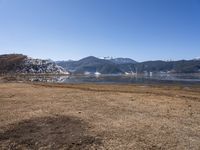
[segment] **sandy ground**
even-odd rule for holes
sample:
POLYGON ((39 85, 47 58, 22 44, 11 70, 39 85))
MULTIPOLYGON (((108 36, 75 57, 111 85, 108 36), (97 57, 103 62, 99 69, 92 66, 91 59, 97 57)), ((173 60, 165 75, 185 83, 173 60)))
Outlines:
POLYGON ((96 85, 92 84, 74 85, 44 84, 16 83, 0 83, 0 149, 70 149, 74 150, 79 149, 126 150, 154 149, 193 150, 200 150, 200 87, 196 86, 184 86, 156 85, 96 85))

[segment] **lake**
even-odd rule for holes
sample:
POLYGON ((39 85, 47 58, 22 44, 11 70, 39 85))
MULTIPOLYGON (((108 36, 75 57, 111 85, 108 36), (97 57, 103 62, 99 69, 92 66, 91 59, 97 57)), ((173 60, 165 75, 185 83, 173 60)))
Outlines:
POLYGON ((151 76, 149 75, 139 74, 141 75, 76 75, 62 76, 58 75, 52 76, 39 75, 35 76, 26 76, 28 75, 21 76, 17 79, 24 80, 34 82, 39 82, 58 83, 99 83, 101 84, 108 83, 112 84, 117 83, 123 84, 140 83, 148 84, 159 83, 173 83, 192 84, 200 84, 200 74, 152 74, 151 76))

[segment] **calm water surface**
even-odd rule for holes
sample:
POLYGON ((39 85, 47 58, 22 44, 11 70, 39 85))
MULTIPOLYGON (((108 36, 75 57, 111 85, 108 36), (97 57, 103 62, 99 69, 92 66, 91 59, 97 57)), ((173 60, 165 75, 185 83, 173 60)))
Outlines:
POLYGON ((106 83, 122 83, 126 84, 137 83, 162 83, 177 83, 196 84, 200 84, 200 74, 155 74, 151 76, 147 75, 97 75, 99 76, 91 75, 84 75, 80 76, 76 75, 64 76, 24 76, 25 80, 31 81, 34 82, 41 82, 60 83, 106 83))

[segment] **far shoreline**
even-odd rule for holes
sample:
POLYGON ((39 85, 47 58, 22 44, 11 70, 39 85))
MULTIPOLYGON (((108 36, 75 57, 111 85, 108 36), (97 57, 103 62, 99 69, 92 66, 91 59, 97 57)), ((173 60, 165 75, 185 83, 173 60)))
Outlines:
MULTIPOLYGON (((52 81, 49 79, 54 78, 68 78, 72 77, 78 78, 89 77, 98 78, 96 79, 103 77, 111 77, 113 76, 111 75, 102 75, 98 76, 92 75, 77 75, 55 74, 8 74, 4 75, 0 75, 0 83, 22 83, 35 84, 39 84, 44 85, 42 84, 54 86, 60 85, 58 86, 71 85, 96 85, 104 85, 113 86, 111 85, 118 86, 159 86, 169 86, 174 87, 172 86, 179 87, 200 87, 200 82, 190 81, 177 81, 165 80, 161 80, 151 79, 153 80, 148 79, 147 81, 143 82, 97 82, 88 81, 64 82, 52 81), (44 78, 46 80, 38 80, 44 78), (35 78, 35 80, 30 80, 33 78, 35 78)), ((113 77, 121 77, 134 78, 134 76, 118 75, 114 75, 113 77)))

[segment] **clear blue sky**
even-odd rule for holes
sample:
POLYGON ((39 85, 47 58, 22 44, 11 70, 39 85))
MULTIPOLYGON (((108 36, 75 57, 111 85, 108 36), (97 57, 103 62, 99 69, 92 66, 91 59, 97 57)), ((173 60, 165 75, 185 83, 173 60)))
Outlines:
POLYGON ((119 57, 129 57, 139 61, 163 59, 161 60, 174 59, 172 60, 182 59, 191 59, 196 57, 200 57, 200 0, 0 0, 0 54, 7 53, 21 53, 37 58, 50 58, 54 60, 79 59, 86 56, 93 55, 99 57, 108 56, 119 57))

